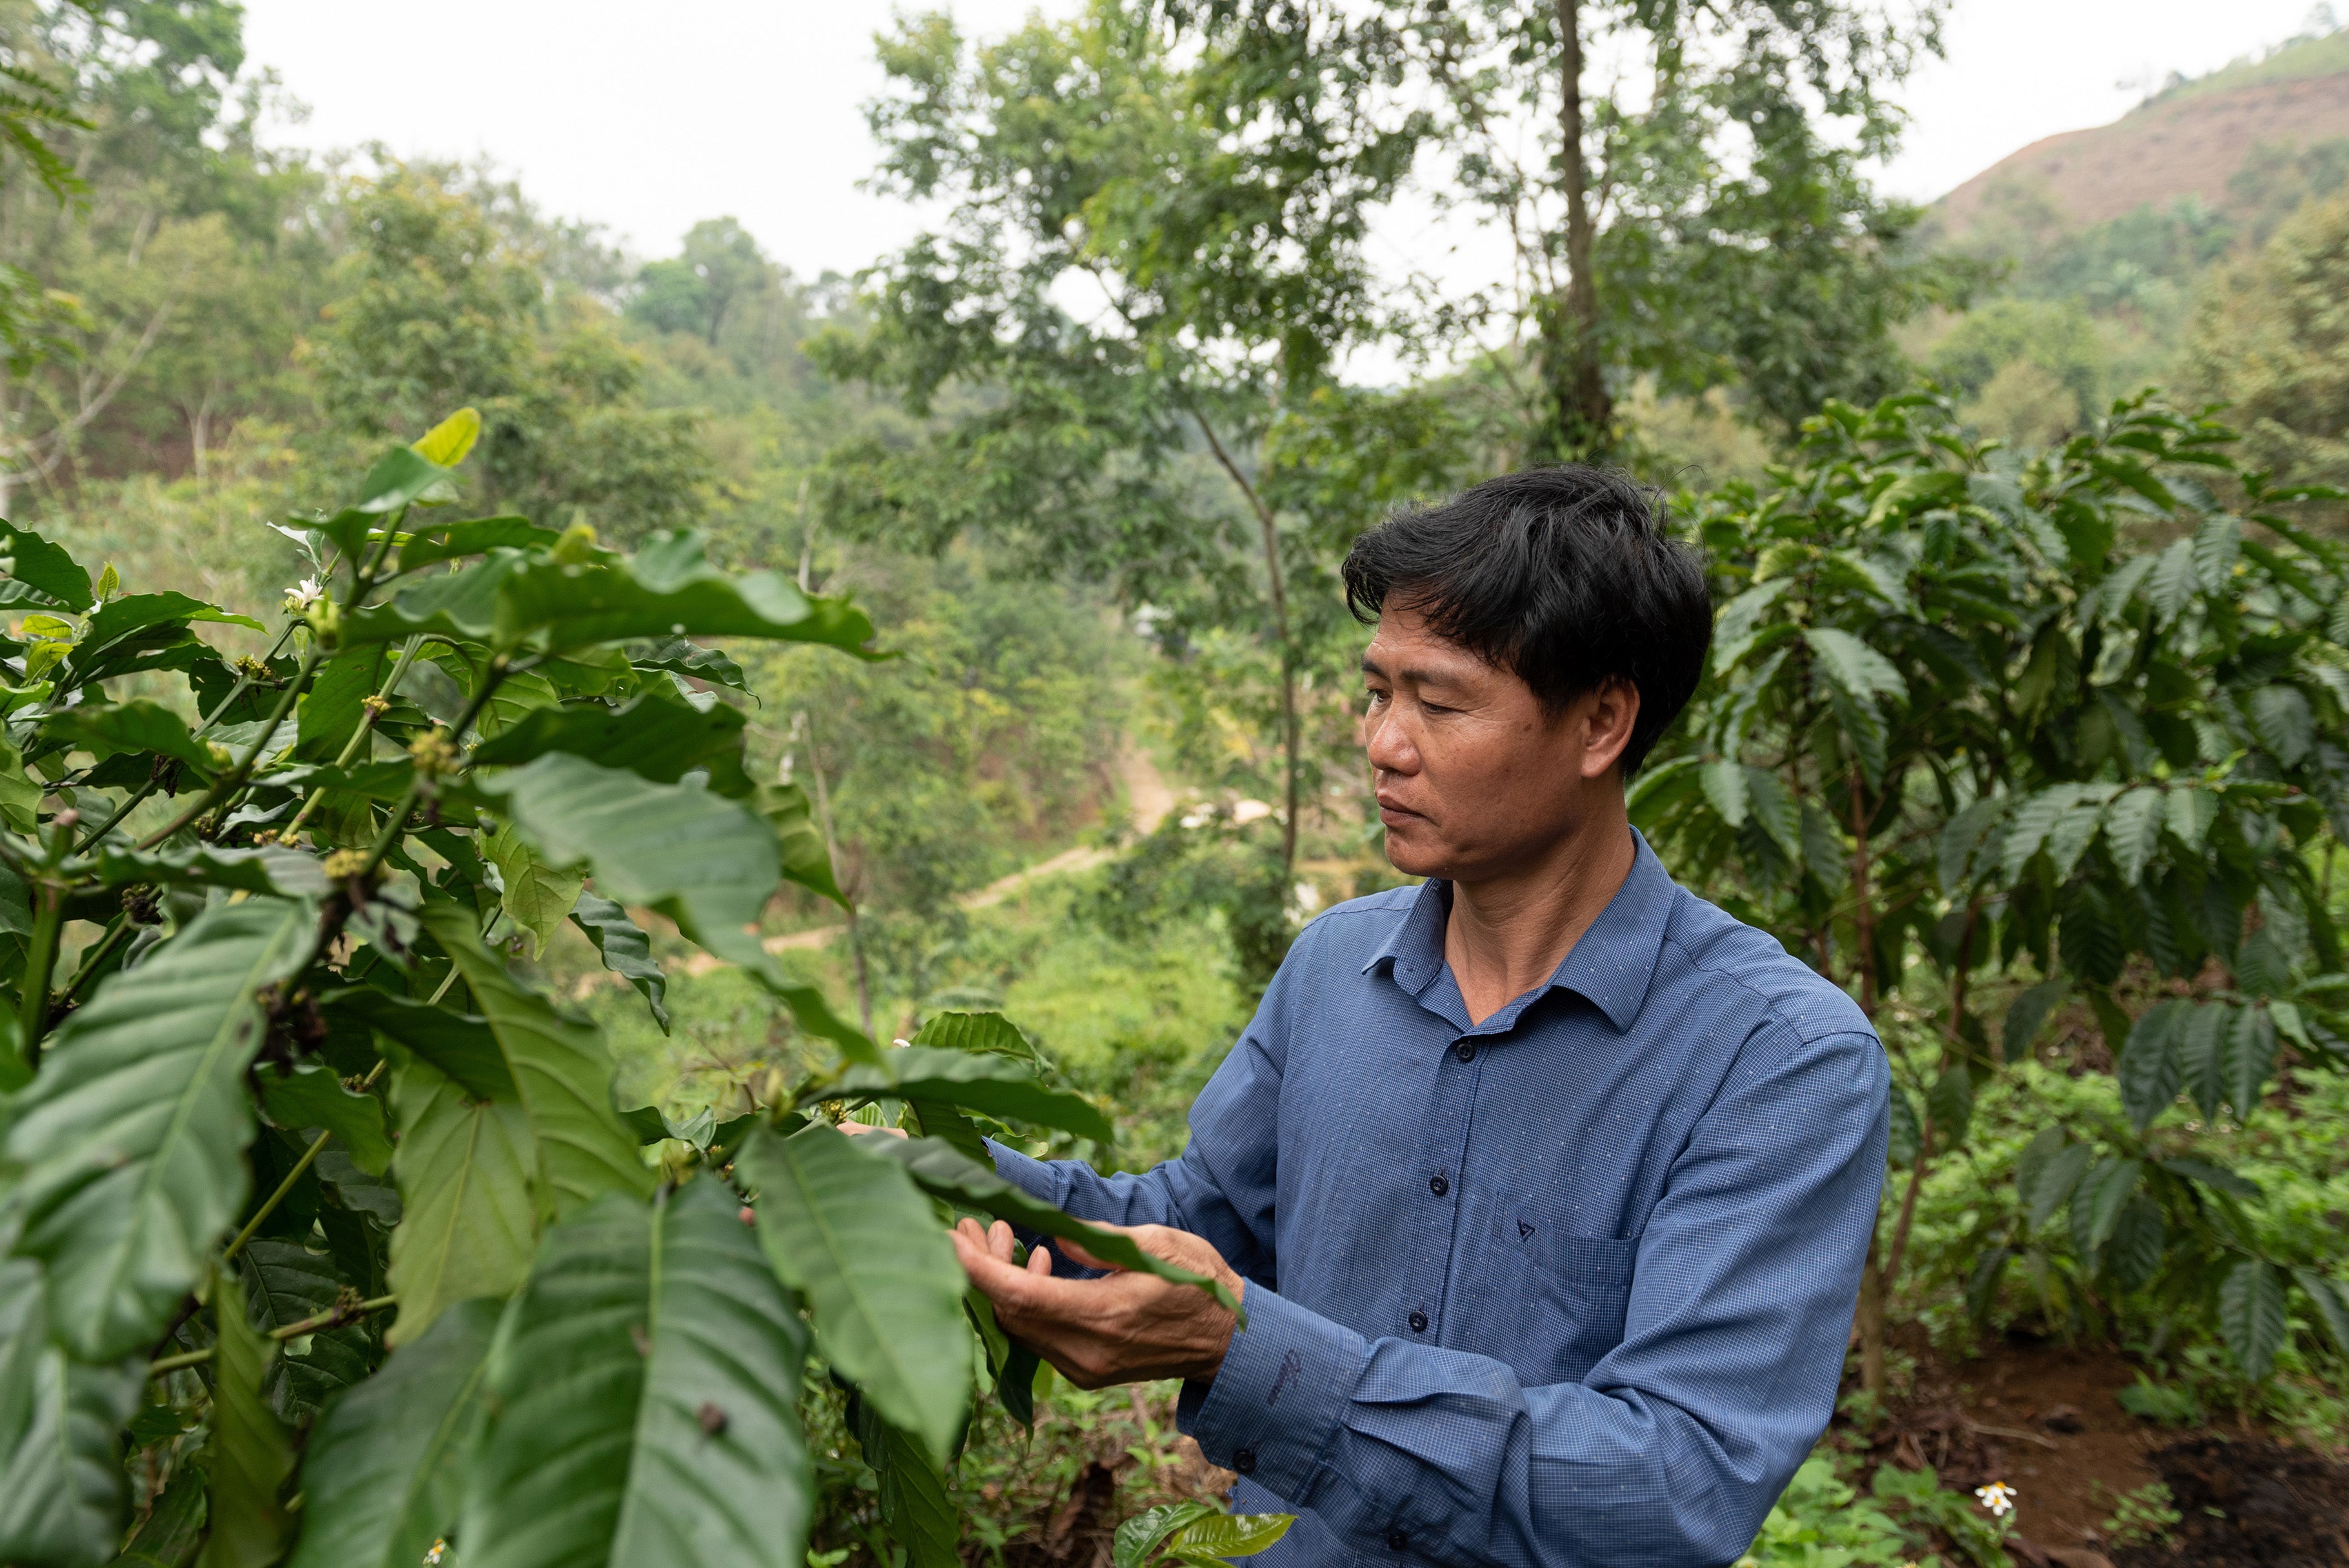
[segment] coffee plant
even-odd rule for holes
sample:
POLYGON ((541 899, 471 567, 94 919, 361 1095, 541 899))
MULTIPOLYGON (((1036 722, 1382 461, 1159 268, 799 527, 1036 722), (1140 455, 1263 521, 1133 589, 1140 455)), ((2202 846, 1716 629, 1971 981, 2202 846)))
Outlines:
POLYGON ((1896 1212, 1871 1258, 1860 1312, 1867 1386, 1882 1389, 1883 1296, 1900 1270, 1919 1186, 1935 1157, 1963 1146, 1977 1088, 2026 1057, 2060 1007, 2082 1008, 2117 1078, 2120 1116, 2072 1122, 2052 1114, 2020 1161, 2009 1202, 1983 1218, 1967 1293, 1982 1316, 2013 1274, 2054 1325, 2070 1330, 2105 1324, 2124 1298, 2216 1323, 2243 1375, 2264 1378, 2287 1333, 2289 1295, 2349 1353, 2349 1294, 2326 1256, 2274 1254, 2254 1218, 2260 1191, 2205 1146, 2211 1127, 2259 1107, 2284 1075, 2349 1066, 2349 980, 2326 892, 2334 845, 2349 830, 2349 548, 2297 521, 2294 509, 2343 499, 2337 490, 2281 489, 2236 462, 2232 430, 2140 397, 2054 449, 2027 458, 1964 435, 1944 403, 1920 395, 1863 409, 1831 404, 1766 485, 1729 485, 1695 509, 1723 597, 1710 678, 1673 757, 1637 781, 1633 813, 1678 866, 1722 868, 1721 902, 1848 985, 1895 1046, 1910 1026, 1889 1002, 1918 963, 1939 977, 1925 1052, 1895 1050, 1896 1072, 1922 1057, 1939 1065, 1893 1095, 1896 1212), (2012 1001, 1987 1025, 1973 997, 2001 981, 2012 1001))
MULTIPOLYGON (((1102 1112, 1049 1082, 1019 1032, 994 1015, 941 1015, 908 1046, 879 1049, 761 947, 756 922, 782 883, 841 898, 804 798, 745 770, 740 669, 703 637, 802 641, 871 658, 866 616, 765 572, 720 572, 692 533, 655 534, 630 556, 519 518, 458 515, 452 476, 480 426, 470 409, 374 466, 351 506, 289 527, 316 566, 265 656, 229 661, 197 634, 207 623, 262 626, 179 593, 131 593, 36 533, 0 522, 0 600, 23 620, 0 647, 0 980, 12 989, 0 1049, 0 1557, 18 1565, 202 1563, 206 1568, 730 1564, 801 1568, 813 1490, 799 1411, 807 1366, 840 1384, 888 1527, 918 1568, 956 1563, 957 1517, 946 1482, 982 1379, 1024 1421, 1037 1364, 968 1294, 945 1227, 957 1213, 1000 1215, 1118 1265, 1216 1287, 1040 1203, 994 1176, 980 1131, 1014 1122, 1108 1140, 1102 1112), (811 1047, 799 1077, 768 1072, 751 1113, 723 1122, 616 1109, 602 1038, 508 969, 571 922, 666 1027, 663 973, 634 911, 648 910, 773 994, 811 1047), (914 1137, 848 1139, 833 1125, 845 1115, 896 1122, 914 1137)), ((1184 1521, 1181 1550, 1227 1551, 1249 1528, 1184 1521)))

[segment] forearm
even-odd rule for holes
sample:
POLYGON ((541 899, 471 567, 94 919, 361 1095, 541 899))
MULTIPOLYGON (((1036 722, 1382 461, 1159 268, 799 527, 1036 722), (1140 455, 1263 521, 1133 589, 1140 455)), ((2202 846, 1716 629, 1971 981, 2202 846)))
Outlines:
POLYGON ((1691 1413, 1645 1389, 1568 1384, 1526 1387, 1496 1359, 1388 1339, 1371 1341, 1260 1288, 1248 1294, 1249 1327, 1236 1335, 1214 1383, 1187 1385, 1179 1415, 1207 1457, 1315 1515, 1352 1551, 1377 1559, 1522 1568, 1591 1568, 1595 1563, 1727 1563, 1743 1552, 1784 1477, 1812 1440, 1802 1415, 1729 1453, 1691 1413))

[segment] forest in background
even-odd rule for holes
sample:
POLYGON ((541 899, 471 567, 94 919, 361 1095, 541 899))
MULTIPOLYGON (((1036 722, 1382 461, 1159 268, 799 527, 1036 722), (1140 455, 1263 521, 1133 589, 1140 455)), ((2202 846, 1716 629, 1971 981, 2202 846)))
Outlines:
MULTIPOLYGON (((59 88, 82 127, 50 129, 75 182, 62 199, 15 154, 0 191, 0 259, 18 280, 0 424, 6 515, 149 589, 171 586, 272 622, 309 569, 295 542, 267 528, 460 406, 483 416, 465 500, 629 548, 668 528, 700 528, 720 559, 855 599, 899 659, 868 666, 787 647, 741 649, 753 769, 814 794, 854 915, 788 889, 769 913, 768 946, 886 1041, 943 1009, 1002 1006, 1073 1085, 1115 1109, 1126 1165, 1178 1151, 1183 1112, 1305 919, 1388 880, 1351 741, 1358 632, 1333 587, 1345 541, 1388 509, 1528 461, 1603 457, 1675 490, 1691 522, 1766 511, 1739 489, 1832 471, 1814 416, 1934 383, 1950 401, 1971 474, 2013 483, 2150 382, 2180 408, 2226 402, 2247 463, 2278 485, 2349 480, 2339 300, 2349 294, 2349 161, 2339 144, 2274 148, 2242 175, 2247 217, 2178 203, 2074 232, 2019 199, 1955 241, 1869 188, 1857 160, 1898 136, 1897 80, 1923 37, 1741 34, 1744 54, 1673 57, 1662 109, 1586 98, 1589 178, 1509 161, 1485 126, 1562 106, 1506 64, 1545 9, 1477 8, 1441 38, 1268 5, 1174 17, 1196 47, 1174 47, 1157 10, 1108 4, 991 42, 916 16, 883 36, 882 183, 947 211, 936 230, 859 278, 801 278, 728 217, 698 224, 672 257, 628 257, 489 169, 402 161, 392 149, 297 154, 259 134, 285 108, 220 0, 73 8, 14 0, 0 15, 12 59, 59 88), (1458 172, 1458 202, 1524 234, 1511 286, 1451 298, 1370 275, 1361 239, 1419 160, 1458 172), (1396 345, 1415 374, 1394 387, 1347 381, 1350 351, 1396 345), (1073 277, 1110 301, 1095 320, 1060 308, 1073 277), (1743 162, 1714 156, 1727 127, 1754 127, 1743 162), (1398 109, 1402 83, 1434 84, 1431 108, 1398 109), (1236 152, 1220 115, 1265 129, 1236 152)), ((2112 997, 2142 1006, 2114 971, 2047 992, 2074 965, 2071 913, 2010 919, 1971 1012, 2012 1071, 1974 1073, 1961 1045, 1969 963, 1929 921, 1863 934, 1780 861, 1848 866, 1849 820, 1777 819, 1713 774, 1675 827, 1750 840, 1707 888, 1776 932, 1815 927, 1829 973, 1873 987, 1910 1088, 1909 1274, 1894 1261, 1889 1320, 1920 1329, 1871 1374, 1876 1412, 1933 1356, 1963 1357, 1982 1325, 2113 1340, 2141 1362, 2147 1418, 2230 1408, 2338 1449, 2349 1422, 2317 1295, 2296 1295, 2274 1377, 2247 1377, 2211 1306, 2106 1301, 2104 1287, 1983 1285, 1984 1227, 2034 1210, 2008 1193, 2055 1116, 2117 1118, 2112 997), (1962 1159, 1936 1161, 1928 1125, 1962 1140, 1962 1159)), ((734 1109, 804 1044, 768 995, 648 923, 672 972, 663 1030, 571 928, 514 954, 606 1026, 632 1095, 678 1113, 734 1109)), ((2275 1100, 2211 1130, 2271 1196, 2271 1252, 2319 1268, 2343 1253, 2339 1078, 2286 1071, 2275 1100)), ((965 1472, 978 1551, 1016 1553, 1093 1459, 1133 1442, 1171 1472, 1165 1410, 1061 1391, 1072 1438, 1040 1459, 996 1431, 965 1472)), ((2198 527, 2182 490, 2114 526, 2155 552, 2198 527)), ((828 1545, 887 1558, 844 1464, 828 1545)), ((1814 1474, 1807 1504, 1868 1552, 1909 1549, 1848 1522, 1855 1501, 1814 1474)), ((1717 764, 1697 716, 1666 763, 1717 764)), ((2288 512, 2322 542, 2339 523, 2321 497, 2288 512)), ((1726 570, 1724 603, 1771 577, 1752 560, 1726 570)), ((2118 1191, 2079 1281, 2137 1194, 2118 1191)))

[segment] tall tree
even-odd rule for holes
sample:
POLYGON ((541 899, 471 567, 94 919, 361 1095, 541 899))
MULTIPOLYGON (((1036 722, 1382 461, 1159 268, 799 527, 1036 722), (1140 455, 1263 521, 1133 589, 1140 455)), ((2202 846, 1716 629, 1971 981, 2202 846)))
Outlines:
POLYGON ((1381 129, 1368 118, 1382 35, 1316 15, 1273 44, 1177 55, 1167 29, 1142 7, 1096 0, 1071 23, 1031 23, 1002 42, 973 49, 944 16, 919 17, 883 41, 883 60, 898 89, 874 110, 886 189, 947 207, 946 222, 874 271, 872 333, 829 346, 832 368, 895 388, 916 415, 936 418, 933 437, 910 453, 872 443, 841 453, 833 504, 844 521, 937 547, 967 528, 1011 542, 1040 564, 1112 579, 1131 606, 1153 606, 1171 636, 1217 626, 1248 627, 1278 662, 1284 872, 1293 864, 1306 788, 1297 573, 1313 553, 1311 520, 1284 513, 1267 486, 1269 441, 1338 393, 1334 372, 1347 350, 1380 338, 1390 325, 1363 250, 1371 211, 1396 189, 1423 126, 1381 129))
MULTIPOLYGON (((1893 1216, 1869 1257, 1859 1312, 1865 1387, 1883 1391, 1886 1300, 1898 1284, 1922 1183, 1936 1157, 1964 1147, 1976 1091, 2037 1050, 2044 1026, 2067 1006, 2107 1050, 2127 1121, 2047 1109, 2044 1130, 2016 1173, 2017 1208, 1973 1229, 1971 1305, 1986 1316, 2010 1264, 2021 1261, 2053 1327, 2089 1326, 2133 1292, 2216 1318, 2246 1373, 2263 1377, 2279 1343, 2287 1273, 2318 1262, 2276 1250, 2231 1202, 2257 1192, 2196 1137, 2227 1106, 2239 1122, 2260 1109, 2289 1040, 2301 1068, 2339 1067, 2349 1056, 2335 1003, 2343 955, 2314 857, 2349 819, 2343 655, 2349 556, 2296 516, 2322 493, 2276 489, 2239 465, 2236 432, 2137 398, 2055 448, 2023 459, 1961 433, 1948 406, 1913 395, 1867 410, 1831 403, 1768 487, 1733 485, 1707 499, 1698 522, 1725 588, 1708 687, 1681 727, 1681 752, 1647 770, 1633 789, 1632 819, 1725 903, 1848 987, 1889 1043, 1895 1066, 1893 1216), (2247 1291, 2275 1306, 2255 1325, 2238 1309, 2247 1291)), ((2310 1273, 2300 1284, 2325 1312, 2335 1286, 2310 1273)))
MULTIPOLYGON (((1888 330, 1930 304, 1959 294, 1971 272, 1907 247, 1917 210, 1877 196, 1860 169, 1893 147, 1900 117, 1886 95, 1938 41, 1941 0, 1884 6, 1870 0, 1388 0, 1346 37, 1367 53, 1353 63, 1406 89, 1384 93, 1381 123, 1400 127, 1412 103, 1440 108, 1424 128, 1423 182, 1438 207, 1493 223, 1511 240, 1509 276, 1446 302, 1440 320, 1493 329, 1494 362, 1516 393, 1521 453, 1542 461, 1609 455, 1622 441, 1617 402, 1632 380, 1651 376, 1667 394, 1731 387, 1749 418, 1787 435, 1828 396, 1872 399, 1895 388, 1901 366, 1888 330)), ((1278 57, 1300 21, 1324 11, 1325 0, 1170 0, 1173 15, 1238 54, 1278 57)))
POLYGON ((720 333, 751 300, 777 289, 776 269, 735 219, 729 217, 698 222, 686 235, 679 256, 647 263, 637 274, 638 292, 626 307, 628 315, 663 331, 688 331, 703 337, 711 348, 719 347, 720 333))
POLYGON ((326 309, 324 325, 307 346, 326 414, 353 436, 367 439, 419 424, 433 407, 476 405, 483 413, 481 463, 488 500, 564 515, 573 507, 588 509, 589 521, 626 540, 696 520, 709 467, 689 412, 644 407, 641 361, 618 337, 608 309, 576 287, 558 284, 551 261, 565 236, 543 234, 511 210, 486 203, 450 170, 394 167, 378 178, 356 182, 346 196, 357 246, 342 263, 345 293, 326 309))

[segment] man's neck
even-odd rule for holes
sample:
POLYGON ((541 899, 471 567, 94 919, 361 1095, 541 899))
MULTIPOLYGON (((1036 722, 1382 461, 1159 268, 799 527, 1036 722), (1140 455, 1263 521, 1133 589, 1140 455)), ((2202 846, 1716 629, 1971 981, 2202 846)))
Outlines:
POLYGON ((1512 1000, 1546 982, 1619 890, 1636 861, 1636 848, 1619 804, 1611 811, 1599 811, 1586 827, 1558 841, 1527 864, 1494 877, 1454 882, 1444 953, 1472 1023, 1479 1023, 1512 1000))

